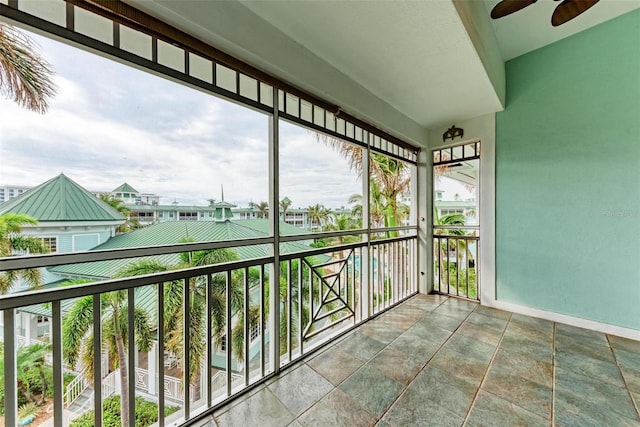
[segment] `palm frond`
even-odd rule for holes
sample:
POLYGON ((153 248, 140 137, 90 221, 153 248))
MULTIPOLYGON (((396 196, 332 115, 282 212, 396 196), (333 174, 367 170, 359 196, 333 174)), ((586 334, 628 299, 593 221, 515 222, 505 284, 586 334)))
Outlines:
POLYGON ((48 107, 48 100, 55 95, 55 88, 52 80, 53 72, 48 63, 37 54, 35 46, 31 39, 8 24, 0 23, 0 92, 12 99, 21 106, 33 111, 44 113, 48 107))

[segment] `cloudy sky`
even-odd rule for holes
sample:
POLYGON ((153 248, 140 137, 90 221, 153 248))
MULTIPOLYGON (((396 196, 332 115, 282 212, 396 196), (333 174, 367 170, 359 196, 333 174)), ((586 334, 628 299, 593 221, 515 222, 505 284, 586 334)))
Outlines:
MULTIPOLYGON (((23 110, 6 98, 0 99, 0 185, 37 185, 62 173, 89 190, 110 191, 126 181, 140 192, 159 194, 162 203, 207 204, 207 199, 220 200, 222 184, 226 200, 241 206, 268 199, 267 116, 220 99, 46 38, 32 35, 41 53, 50 63, 56 74, 57 95, 44 115, 23 110)), ((295 207, 305 207, 317 203, 333 208, 345 206, 350 195, 361 191, 360 181, 344 159, 320 142, 307 130, 288 124, 281 124, 281 198, 287 195, 295 207)))

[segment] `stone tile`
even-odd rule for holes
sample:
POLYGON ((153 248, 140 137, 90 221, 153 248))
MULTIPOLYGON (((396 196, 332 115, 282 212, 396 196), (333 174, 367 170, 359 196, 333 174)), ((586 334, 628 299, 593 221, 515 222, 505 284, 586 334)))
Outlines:
POLYGON ((360 359, 356 358, 336 347, 332 347, 310 360, 307 364, 331 383, 336 386, 358 369, 364 364, 360 359))
POLYGON ((584 356, 612 363, 615 363, 614 357, 610 347, 597 344, 593 345, 586 341, 584 341, 579 338, 557 335, 555 341, 555 349, 557 354, 561 353, 580 354, 584 356))
POLYGON ((640 354, 640 341, 633 340, 613 335, 607 335, 609 342, 611 347, 615 349, 628 351, 634 353, 640 354))
POLYGON ((543 362, 533 359, 521 354, 510 354, 499 350, 492 363, 491 370, 495 370, 502 373, 531 380, 547 387, 552 387, 553 381, 553 364, 548 362, 543 362))
POLYGON ((474 311, 474 313, 480 314, 505 320, 509 320, 511 317, 511 313, 507 311, 497 309, 481 305, 477 305, 474 311))
POLYGON ((585 343, 609 346, 607 338, 605 334, 601 332, 576 327, 564 324, 557 323, 555 328, 556 338, 557 340, 558 336, 578 339, 585 343))
POLYGON ((302 427, 302 424, 296 420, 295 420, 286 427, 302 427))
POLYGON ((530 341, 525 338, 510 336, 506 336, 501 340, 499 352, 503 352, 506 357, 510 355, 519 355, 528 357, 546 363, 552 363, 553 355, 553 348, 551 344, 547 344, 534 341, 530 341))
POLYGON ((628 427, 640 427, 640 422, 637 417, 633 418, 626 417, 603 407, 599 404, 586 399, 583 395, 579 395, 566 390, 557 390, 555 394, 554 413, 554 420, 555 426, 562 427, 600 427, 605 426, 628 427))
POLYGON ((552 392, 551 388, 521 377, 515 376, 498 369, 492 367, 489 372, 482 386, 482 390, 487 391, 505 400, 521 407, 546 419, 551 419, 552 392))
POLYGON ((446 304, 441 305, 431 313, 434 314, 442 315, 454 318, 461 321, 465 319, 473 309, 462 308, 454 305, 444 303, 446 304))
POLYGON ((273 393, 287 408, 293 415, 298 416, 319 400, 333 389, 333 385, 310 367, 306 365, 303 365, 290 372, 268 387, 273 393))
MULTIPOLYGON (((613 363, 590 357, 581 353, 567 352, 558 351, 555 357, 555 366, 572 371, 578 374, 588 376, 597 380, 618 385, 622 384, 622 378, 619 367, 613 363)), ((640 356, 637 358, 640 360, 640 356)))
POLYGON ((441 406, 424 399, 420 393, 413 390, 407 390, 396 402, 381 420, 391 426, 416 427, 460 427, 465 420, 441 406))
POLYGON ((288 424, 293 421, 294 417, 285 407, 273 394, 270 390, 265 388, 227 411, 222 413, 216 417, 217 424, 221 427, 236 427, 256 426, 267 427, 280 427, 288 424))
POLYGON ((511 318, 511 322, 529 326, 540 330, 552 335, 554 330, 554 324, 552 321, 514 313, 511 318))
POLYGON ((451 331, 446 330, 439 327, 431 321, 431 316, 428 317, 418 322, 410 328, 406 330, 404 334, 427 342, 442 345, 451 335, 451 331))
POLYGON ((377 340, 385 344, 388 344, 400 335, 406 330, 390 326, 381 322, 373 321, 369 322, 358 329, 358 332, 369 337, 377 340))
POLYGON ((481 305, 479 303, 459 298, 450 298, 443 304, 458 308, 462 310, 468 311, 472 311, 481 305))
POLYGON ((369 412, 379 418, 400 394, 403 390, 403 386, 389 377, 385 376, 382 372, 367 364, 350 377, 339 386, 339 389, 347 394, 369 412))
POLYGON ((496 346, 462 335, 456 332, 446 343, 442 348, 445 349, 450 349, 470 356, 489 363, 496 349, 496 346))
POLYGON ((477 386, 479 385, 488 367, 488 363, 450 349, 441 349, 429 363, 429 366, 437 367, 445 371, 455 377, 468 382, 477 386))
POLYGON ((485 328, 481 326, 468 322, 464 322, 458 329, 455 334, 460 334, 468 337, 473 338, 491 345, 497 346, 500 341, 502 337, 502 333, 492 329, 485 328))
POLYGON ((466 425, 477 427, 502 427, 507 426, 514 427, 519 426, 526 427, 549 426, 550 422, 545 419, 491 393, 481 390, 470 412, 468 420, 466 425))
POLYGON ((638 416, 628 391, 622 383, 615 385, 605 382, 558 367, 555 370, 556 374, 555 381, 555 389, 556 401, 559 396, 563 396, 566 401, 580 408, 584 407, 591 412, 598 412, 609 413, 613 412, 630 419, 634 419, 638 416))
POLYGON ((622 372, 625 381, 630 390, 634 392, 640 393, 640 354, 623 350, 614 350, 616 361, 622 372))
POLYGON ((425 317, 428 313, 428 311, 417 307, 413 307, 403 304, 395 308, 391 311, 395 314, 399 314, 415 320, 417 321, 425 317))
POLYGON ((387 348, 402 352, 413 357, 419 361, 425 363, 429 361, 440 348, 442 344, 427 341, 408 334, 403 334, 391 343, 387 348))
POLYGON ((444 300, 442 300, 431 298, 422 298, 419 296, 411 299, 404 304, 408 305, 406 306, 419 308, 428 311, 432 311, 444 302, 444 300))
POLYGON ((535 341, 547 344, 552 344, 553 340, 553 333, 524 324, 520 324, 516 322, 510 322, 507 327, 505 332, 505 336, 511 336, 525 338, 532 341, 535 341))
POLYGON ((385 344, 375 339, 366 336, 358 332, 356 332, 335 346, 347 353, 352 355, 365 362, 369 361, 371 359, 380 351, 385 347, 385 344))
POLYGON ((382 315, 376 319, 376 322, 389 326, 404 330, 408 329, 410 327, 418 321, 419 319, 411 316, 402 314, 396 313, 392 310, 382 315))
POLYGON ((392 348, 386 348, 370 361, 367 366, 372 366, 404 386, 408 385, 411 380, 413 379, 426 363, 415 357, 402 351, 396 350, 392 348))
POLYGON ((467 315, 459 318, 453 317, 447 314, 442 314, 436 310, 429 316, 425 320, 427 319, 435 326, 445 330, 453 332, 461 325, 464 319, 467 315))
POLYGON ((465 417, 470 407, 477 390, 477 386, 458 378, 450 376, 448 373, 438 368, 426 366, 411 384, 408 389, 417 393, 426 400, 443 407, 463 418, 465 417))
POLYGON ((503 332, 509 320, 496 318, 473 312, 469 316, 465 321, 485 328, 486 328, 495 330, 499 332, 503 332))
POLYGON ((376 417, 369 413, 348 395, 339 389, 335 389, 322 399, 306 412, 298 418, 298 422, 304 426, 333 427, 339 426, 362 427, 368 427, 374 425, 376 417))

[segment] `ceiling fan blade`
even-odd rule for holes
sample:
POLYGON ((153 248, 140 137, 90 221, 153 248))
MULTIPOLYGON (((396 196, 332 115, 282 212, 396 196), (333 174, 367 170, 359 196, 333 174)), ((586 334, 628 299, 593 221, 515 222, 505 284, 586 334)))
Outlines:
POLYGON ((536 2, 538 0, 503 0, 494 6, 491 12, 491 18, 495 19, 503 17, 518 11, 536 2))
POLYGON ((552 16, 551 22, 554 27, 565 23, 581 14, 596 4, 600 0, 563 0, 556 8, 552 16))

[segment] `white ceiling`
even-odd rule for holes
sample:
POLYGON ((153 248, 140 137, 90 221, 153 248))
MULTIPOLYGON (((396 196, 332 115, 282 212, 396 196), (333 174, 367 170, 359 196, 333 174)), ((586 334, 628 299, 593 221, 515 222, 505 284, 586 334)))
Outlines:
MULTIPOLYGON (((559 1, 541 0, 511 15, 492 21, 493 26, 503 58, 506 61, 564 38, 633 10, 640 8, 640 0, 602 0, 574 19, 558 27, 552 27, 551 22, 551 17, 559 1)), ((500 0, 483 0, 488 14, 500 0)))
POLYGON ((493 29, 492 40, 499 48, 498 63, 504 73, 501 59, 510 59, 636 8, 640 7, 640 0, 603 0, 579 17, 558 28, 551 27, 550 19, 557 2, 542 0, 519 12, 496 21, 488 19, 489 11, 499 0, 460 0, 382 1, 274 1, 124 0, 135 6, 195 36, 316 95, 342 106, 350 113, 379 125, 386 122, 387 130, 415 141, 422 140, 420 133, 409 129, 414 125, 424 130, 501 110, 500 89, 481 49, 493 48, 477 38, 484 28, 493 29), (460 4, 476 9, 469 16, 461 17, 460 4), (469 19, 483 22, 469 23, 469 19))

